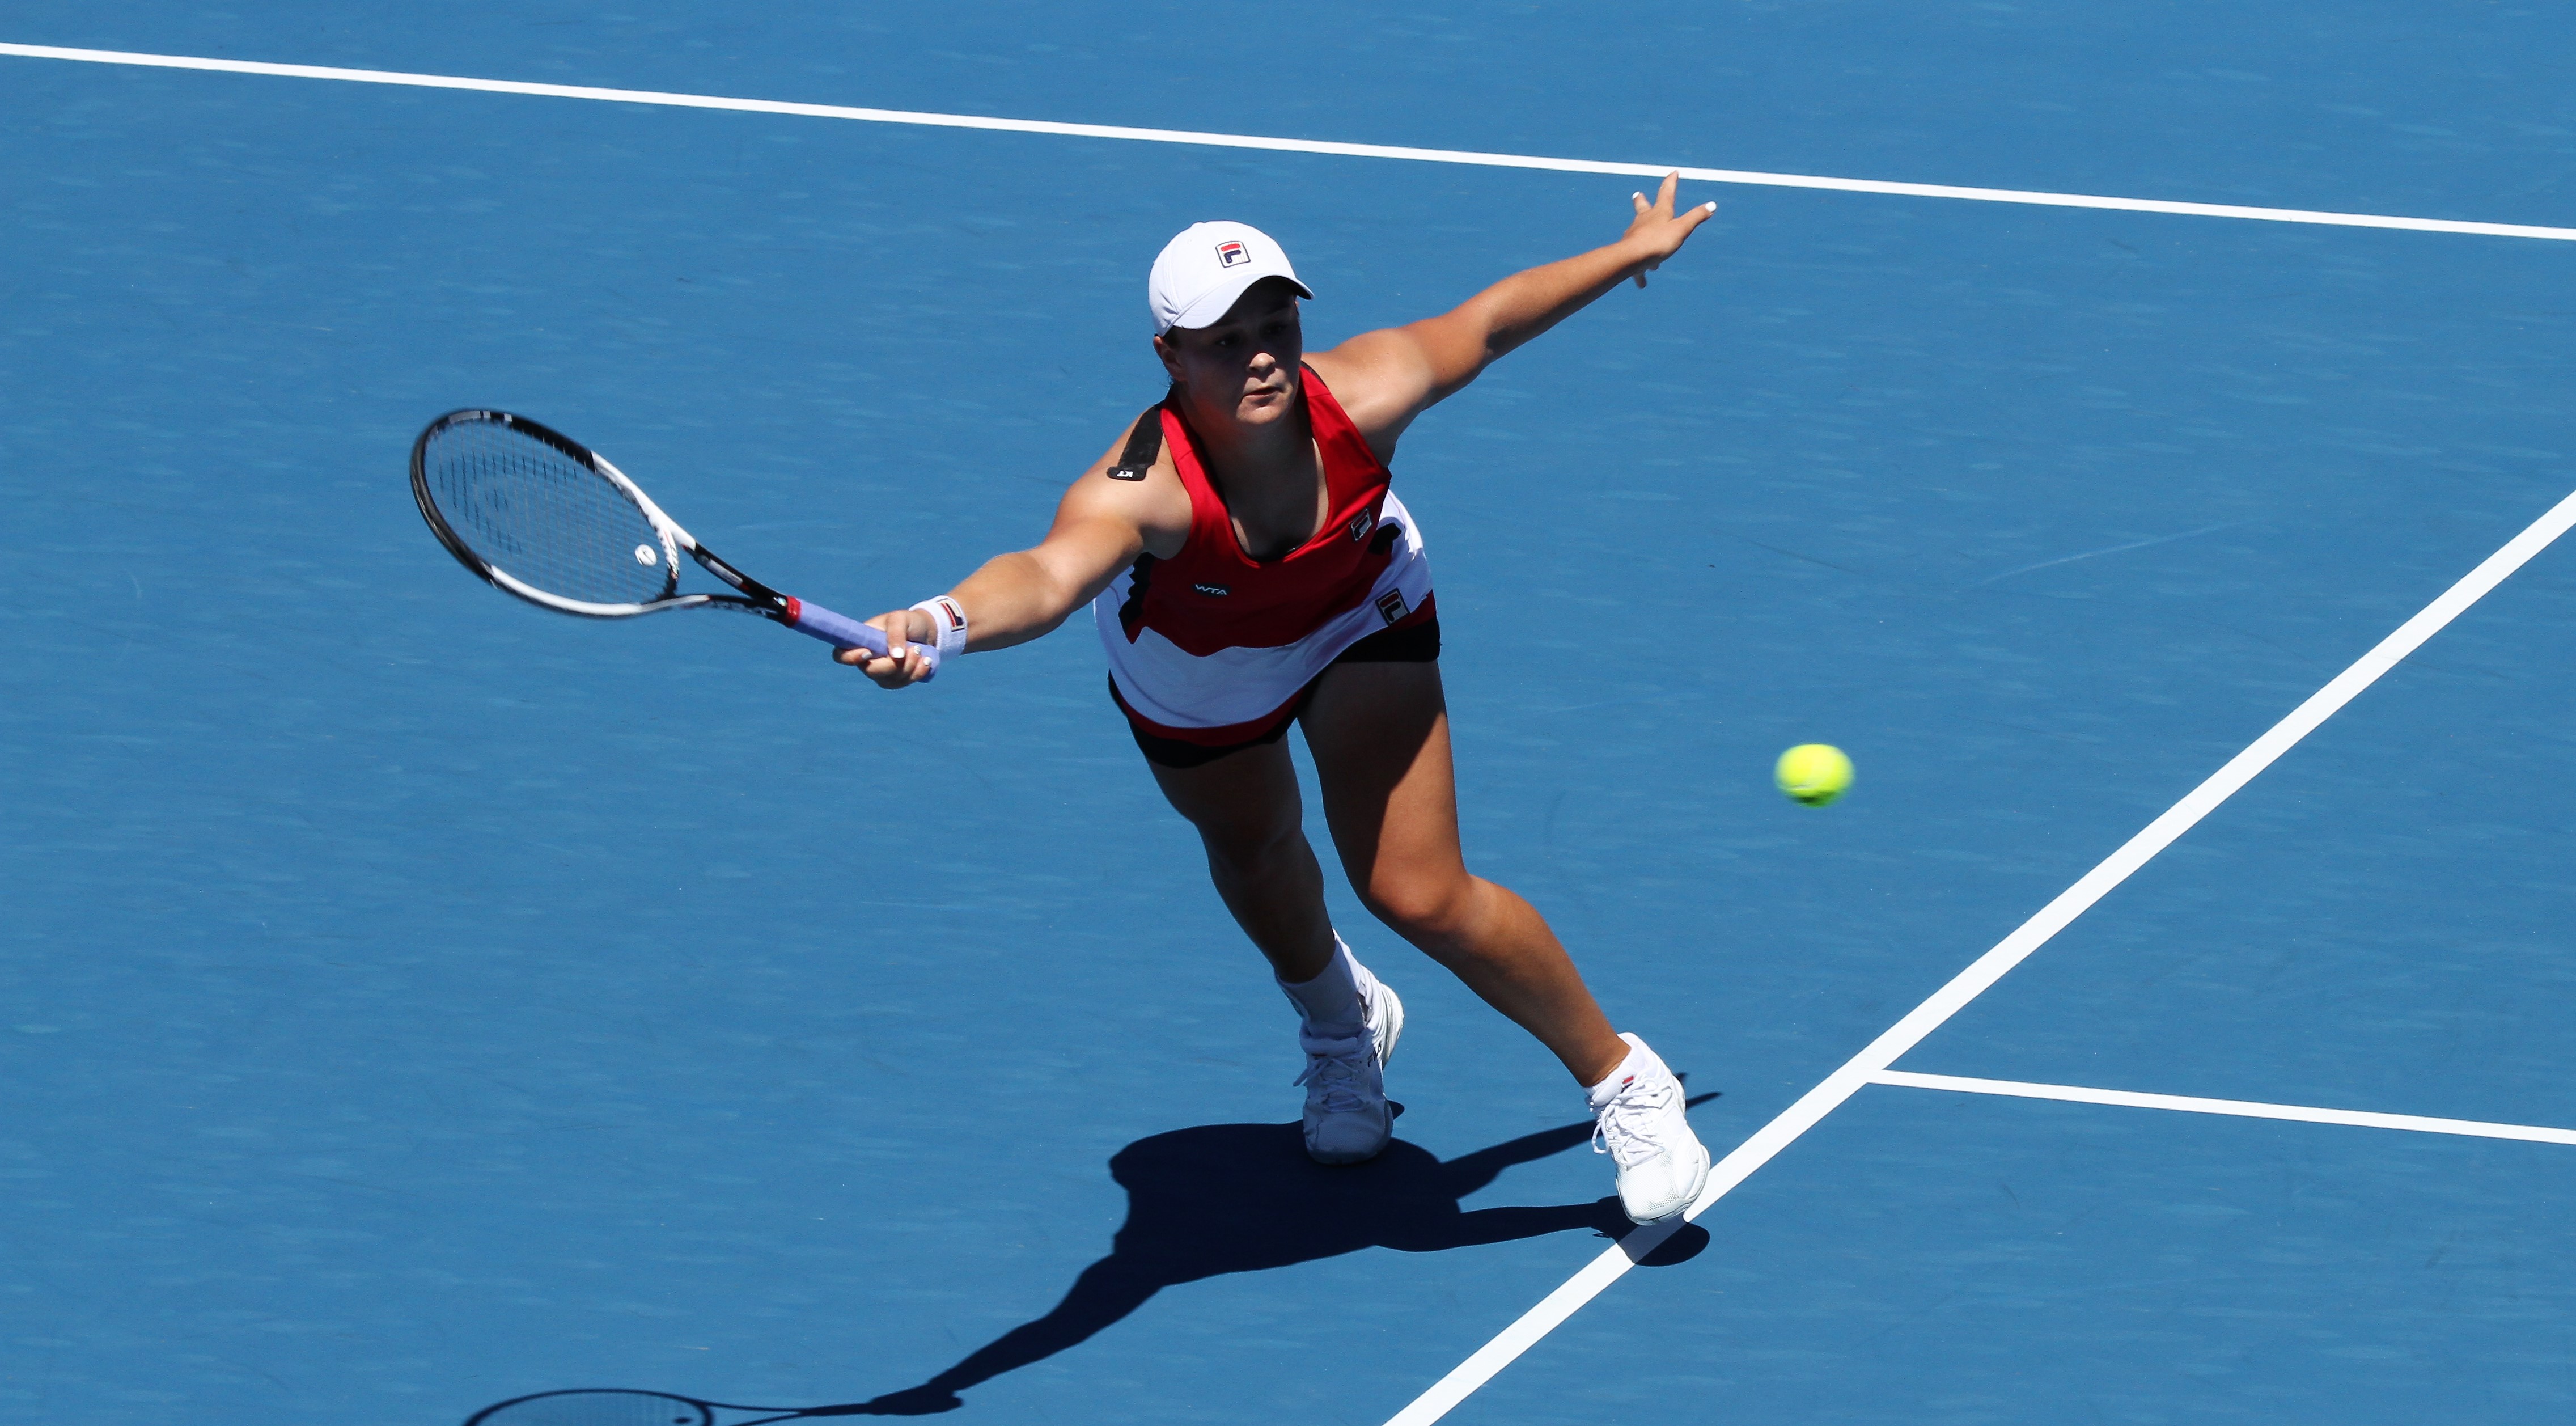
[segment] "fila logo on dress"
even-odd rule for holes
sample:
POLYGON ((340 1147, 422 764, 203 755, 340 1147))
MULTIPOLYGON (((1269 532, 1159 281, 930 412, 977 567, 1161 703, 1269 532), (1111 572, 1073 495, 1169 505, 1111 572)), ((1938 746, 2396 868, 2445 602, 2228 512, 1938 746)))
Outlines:
POLYGON ((1364 510, 1353 519, 1347 527, 1349 538, 1355 542, 1365 538, 1375 524, 1377 516, 1375 511, 1364 510))
POLYGON ((1386 625, 1393 626, 1405 617, 1409 611, 1403 594, 1396 590, 1390 590, 1375 601, 1375 606, 1386 625))
POLYGON ((1215 250, 1221 266, 1227 268, 1248 263, 1251 259, 1243 243, 1239 241, 1227 241, 1217 246, 1215 250))

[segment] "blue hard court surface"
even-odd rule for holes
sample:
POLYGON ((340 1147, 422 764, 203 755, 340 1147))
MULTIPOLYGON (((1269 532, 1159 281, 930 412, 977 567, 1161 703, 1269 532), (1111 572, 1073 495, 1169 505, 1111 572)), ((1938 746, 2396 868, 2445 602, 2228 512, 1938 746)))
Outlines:
MULTIPOLYGON (((609 628, 547 617, 471 584, 425 536, 399 477, 412 432, 466 402, 526 410, 600 445, 716 548, 769 580, 856 611, 910 600, 1038 533, 1057 490, 1156 389, 1139 299, 1145 261, 1175 227, 1223 213, 1277 232, 1314 283, 1318 341, 1435 311, 1503 273, 1616 235, 1622 180, 0 59, 0 465, 15 594, 0 610, 0 1085, 0 1422, 448 1423, 507 1395, 603 1384, 808 1406, 897 1394, 1053 1306, 1131 1221, 1070 1346, 966 1392, 961 1422, 1380 1422, 1596 1252, 1607 1174, 1551 1061, 1347 903, 1341 919, 1408 1000, 1400 1148, 1377 1167, 1320 1179, 1288 1150, 1290 1024, 1123 735, 1083 627, 887 698, 774 631, 693 616, 609 628)), ((1417 426, 1397 466, 1437 561, 1470 859, 1550 914, 1614 1015, 1690 1072, 1704 1138, 1734 1145, 2576 484, 2566 245, 1744 188, 1648 292, 1620 291, 1417 426), (1852 749, 1860 788, 1829 814, 1779 800, 1768 760, 1807 739, 1852 749)), ((2576 41, 2551 9, 2480 4, 1316 6, 1251 14, 1191 5, 566 9, 0 4, 0 40, 936 110, 2438 217, 2576 223, 2576 41)), ((1631 1275, 1457 1411, 1455 1422, 2564 1421, 2576 1396, 2572 1149, 1871 1088, 1710 1212, 1698 1257, 1631 1275)), ((1919 1070, 2523 1123, 2576 1126, 2567 846, 2576 554, 2549 551, 1902 1063, 1919 1070)))

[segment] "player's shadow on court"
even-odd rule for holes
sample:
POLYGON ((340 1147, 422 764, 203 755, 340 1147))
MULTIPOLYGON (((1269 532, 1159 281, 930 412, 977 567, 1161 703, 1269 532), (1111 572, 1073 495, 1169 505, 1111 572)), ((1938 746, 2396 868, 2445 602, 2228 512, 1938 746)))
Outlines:
MULTIPOLYGON (((918 1386, 824 1412, 834 1415, 918 1415, 962 1407, 957 1393, 1075 1346, 1137 1310, 1163 1288, 1225 1274, 1273 1269, 1376 1247, 1428 1253, 1586 1228, 1617 1239, 1634 1231, 1614 1197, 1563 1206, 1462 1209, 1458 1200, 1491 1184, 1505 1169, 1585 1144, 1594 1127, 1588 1120, 1522 1137, 1445 1162, 1399 1137, 1368 1164, 1326 1168, 1307 1159, 1296 1124, 1224 1124, 1193 1127, 1141 1139, 1112 1156, 1110 1174, 1129 1193, 1129 1211, 1108 1255, 1085 1268, 1062 1300, 1042 1316, 1013 1329, 918 1386)), ((1708 1233, 1692 1224, 1672 1233, 1638 1259, 1643 1266, 1684 1262, 1707 1245, 1708 1233)), ((1693 1106, 1718 1096, 1693 1096, 1693 1106)))

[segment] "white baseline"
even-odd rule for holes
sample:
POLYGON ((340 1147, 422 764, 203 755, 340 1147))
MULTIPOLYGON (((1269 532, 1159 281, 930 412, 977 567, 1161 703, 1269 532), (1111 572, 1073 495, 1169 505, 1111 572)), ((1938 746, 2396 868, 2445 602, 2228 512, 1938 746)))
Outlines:
POLYGON ((2568 241, 2576 241, 2576 227, 2551 226, 2305 210, 1565 158, 1249 135, 1020 119, 188 56, 0 43, 1 56, 771 114, 880 123, 1649 178, 1676 171, 1686 178, 1717 183, 2362 228, 2568 241))
POLYGON ((1871 1084, 2111 1106, 2149 1108, 2184 1112, 2570 1145, 2576 1145, 2576 1130, 2408 1115, 2288 1105, 1887 1070, 1871 1076, 1871 1084))
MULTIPOLYGON (((1890 1066, 2401 661, 2576 524, 2576 494, 2568 495, 2402 625, 1860 1052, 1718 1162, 1702 1195, 1684 1217, 1694 1219, 1868 1084, 1883 1078, 1890 1066)), ((1388 1421, 1387 1426, 1430 1426, 1607 1287, 1679 1228, 1679 1221, 1637 1231, 1604 1252, 1388 1421)))

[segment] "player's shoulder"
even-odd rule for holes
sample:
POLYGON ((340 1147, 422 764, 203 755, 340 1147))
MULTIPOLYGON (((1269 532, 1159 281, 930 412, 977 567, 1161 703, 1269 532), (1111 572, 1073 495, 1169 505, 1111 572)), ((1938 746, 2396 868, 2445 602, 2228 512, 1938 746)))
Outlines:
POLYGON ((1122 428, 1110 446, 1072 484, 1063 500, 1062 516, 1080 519, 1104 519, 1135 527, 1151 548, 1185 538, 1190 525, 1191 502, 1168 441, 1161 442, 1148 458, 1135 438, 1148 421, 1160 428, 1161 409, 1156 407, 1122 428))
POLYGON ((1401 329, 1383 329, 1359 334, 1326 351, 1308 354, 1306 364, 1319 376, 1354 426, 1384 455, 1407 424, 1419 411, 1428 388, 1429 363, 1412 335, 1401 329))
POLYGON ((1304 361, 1323 379, 1346 409, 1354 399, 1366 401, 1382 387, 1401 385, 1424 363, 1417 341, 1401 328, 1388 328, 1359 333, 1326 350, 1307 354, 1304 361))

